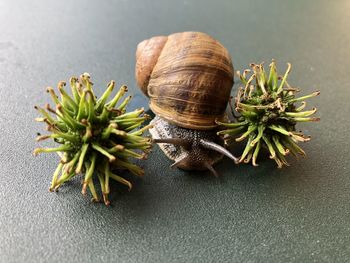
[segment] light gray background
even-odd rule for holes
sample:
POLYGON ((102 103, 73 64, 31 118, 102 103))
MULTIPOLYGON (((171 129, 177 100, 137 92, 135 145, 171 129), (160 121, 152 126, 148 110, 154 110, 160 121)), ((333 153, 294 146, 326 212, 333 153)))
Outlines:
POLYGON ((0 8, 0 262, 347 262, 350 256, 349 155, 350 36, 349 32, 350 2, 345 0, 332 1, 175 1, 21 1, 1 0, 0 8), (33 121, 36 116, 33 105, 46 103, 50 99, 45 92, 45 87, 86 71, 90 72, 100 95, 109 80, 114 79, 120 84, 127 84, 135 97, 131 107, 147 106, 147 99, 137 90, 134 75, 134 55, 137 43, 154 35, 167 34, 187 30, 194 30, 206 32, 221 41, 232 54, 235 69, 243 70, 250 63, 277 59, 279 68, 284 71, 287 62, 294 64, 289 83, 303 88, 304 94, 317 90, 321 90, 321 96, 310 101, 310 106, 318 106, 321 123, 298 126, 314 138, 310 143, 303 145, 308 155, 307 159, 291 160, 291 167, 279 171, 270 160, 260 161, 260 168, 243 165, 236 167, 226 160, 216 167, 223 176, 217 180, 206 173, 188 173, 167 168, 171 164, 156 146, 148 161, 142 163, 146 171, 144 179, 132 178, 134 189, 129 193, 121 185, 113 184, 112 207, 90 203, 88 198, 81 197, 79 179, 65 185, 57 195, 47 191, 58 158, 53 153, 34 158, 30 153, 38 145, 34 140, 36 132, 43 131, 43 126, 33 121))

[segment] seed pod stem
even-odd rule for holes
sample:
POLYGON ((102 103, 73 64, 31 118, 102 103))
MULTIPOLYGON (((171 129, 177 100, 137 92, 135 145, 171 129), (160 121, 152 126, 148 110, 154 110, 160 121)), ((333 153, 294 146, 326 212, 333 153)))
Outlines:
POLYGON ((73 170, 73 166, 74 167, 76 163, 79 159, 81 152, 82 151, 78 151, 74 156, 65 166, 65 171, 69 173, 73 170))
POLYGON ((99 202, 99 199, 97 194, 93 183, 91 179, 88 184, 90 191, 93 197, 92 201, 97 202, 99 202))
POLYGON ((217 135, 222 135, 226 134, 229 135, 233 135, 240 134, 242 130, 243 132, 243 130, 247 128, 243 126, 240 127, 234 128, 218 131, 220 132, 217 132, 217 135))
POLYGON ((117 152, 117 155, 121 157, 132 157, 138 159, 144 159, 145 155, 139 154, 133 151, 128 149, 125 149, 122 151, 117 152))
POLYGON ((292 99, 289 100, 288 103, 291 103, 305 100, 306 99, 314 97, 319 95, 321 93, 318 91, 316 92, 315 92, 305 96, 292 99))
POLYGON ((71 91, 73 95, 75 102, 78 108, 78 106, 80 101, 80 97, 77 86, 78 80, 76 77, 71 77, 70 80, 71 91))
POLYGON ((259 125, 258 128, 258 134, 255 139, 251 142, 251 146, 255 146, 255 144, 259 142, 263 135, 264 129, 265 131, 265 126, 263 125, 259 125))
POLYGON ((129 191, 131 191, 132 187, 132 184, 127 180, 115 174, 110 172, 109 175, 109 177, 118 182, 123 184, 127 186, 129 191))
POLYGON ((58 131, 54 131, 56 132, 50 135, 50 137, 54 139, 62 138, 68 141, 75 142, 79 142, 80 140, 78 136, 73 134, 65 133, 61 132, 57 130, 58 131))
POLYGON ((301 112, 302 111, 296 112, 285 112, 286 116, 291 117, 307 117, 315 113, 317 110, 318 109, 314 108, 313 109, 309 111, 305 111, 301 112))
POLYGON ((126 143, 124 144, 126 148, 131 149, 136 149, 147 150, 151 148, 151 146, 149 142, 148 140, 148 142, 140 143, 126 143))
POLYGON ((127 105, 130 101, 132 97, 133 96, 129 96, 125 98, 125 99, 120 105, 117 109, 121 111, 124 111, 127 105))
POLYGON ((69 180, 70 180, 70 179, 74 174, 74 172, 68 173, 64 171, 63 172, 61 176, 57 181, 55 189, 57 190, 63 183, 69 180))
POLYGON ((126 127, 125 126, 125 131, 126 131, 128 132, 133 130, 141 125, 144 121, 144 120, 137 122, 126 127))
POLYGON ((114 123, 110 123, 112 124, 108 124, 110 125, 102 131, 102 138, 104 139, 108 139, 113 129, 117 129, 118 127, 118 125, 114 123))
POLYGON ((66 84, 65 82, 61 81, 58 85, 58 89, 61 95, 62 104, 67 108, 71 110, 72 111, 77 111, 78 107, 78 106, 74 100, 68 95, 64 89, 64 87, 66 84))
POLYGON ((244 159, 248 154, 253 147, 251 145, 252 140, 254 139, 254 135, 251 134, 249 137, 248 141, 241 157, 240 158, 239 162, 242 162, 244 159))
POLYGON ((89 125, 86 127, 86 131, 83 137, 82 136, 82 140, 84 143, 88 143, 89 139, 93 136, 92 133, 92 129, 91 125, 89 125))
POLYGON ((116 157, 109 153, 108 150, 109 149, 106 149, 100 145, 96 143, 92 143, 92 148, 93 148, 97 151, 106 156, 109 160, 109 162, 114 162, 116 159, 116 157))
POLYGON ((275 145, 278 150, 278 152, 282 154, 283 156, 288 155, 286 154, 290 151, 289 150, 285 150, 279 140, 278 136, 274 135, 273 137, 272 135, 272 139, 275 145))
POLYGON ((271 64, 270 65, 270 70, 268 80, 268 86, 271 87, 271 91, 276 91, 277 85, 278 74, 277 74, 275 61, 273 60, 271 64))
POLYGON ((57 108, 56 113, 57 113, 61 114, 58 116, 74 130, 84 128, 84 125, 83 125, 75 120, 70 114, 62 105, 63 104, 57 104, 57 108))
POLYGON ((89 144, 83 144, 82 148, 81 149, 81 154, 80 154, 78 163, 75 171, 77 174, 80 173, 84 162, 84 159, 89 147, 89 144))
POLYGON ((114 134, 118 136, 124 137, 128 136, 127 135, 126 131, 120 130, 121 129, 112 128, 110 132, 112 134, 114 134))
POLYGON ((92 91, 92 87, 93 83, 90 80, 90 75, 87 73, 83 73, 80 77, 81 82, 84 87, 85 85, 85 87, 88 91, 92 91))
POLYGON ((55 121, 50 115, 50 114, 45 111, 46 110, 40 107, 36 106, 34 108, 40 112, 43 116, 45 118, 51 123, 54 123, 55 121))
POLYGON ((253 125, 252 125, 250 126, 249 126, 247 131, 244 133, 243 134, 243 135, 238 138, 236 138, 236 141, 241 141, 248 137, 248 136, 257 129, 257 126, 253 125))
POLYGON ((39 154, 39 153, 46 152, 44 153, 56 152, 67 151, 72 150, 72 147, 68 145, 62 145, 62 146, 55 148, 36 148, 33 153, 34 155, 35 156, 39 154))
POLYGON ((93 175, 93 173, 95 169, 96 160, 97 154, 95 153, 93 153, 90 159, 90 161, 87 171, 85 175, 84 183, 89 183, 93 175))
POLYGON ((291 64, 289 63, 287 63, 287 69, 278 88, 277 90, 277 94, 281 93, 283 90, 284 85, 291 69, 291 64))
POLYGON ((320 118, 314 117, 295 117, 291 118, 292 121, 299 122, 316 122, 320 120, 320 118))
POLYGON ((121 115, 114 118, 113 121, 119 120, 122 119, 131 118, 135 118, 139 116, 143 113, 144 113, 144 108, 140 108, 140 109, 135 110, 131 112, 125 113, 121 115))
POLYGON ((110 192, 110 187, 109 183, 110 175, 110 167, 108 162, 105 162, 105 168, 104 172, 105 178, 105 190, 108 195, 110 192))
POLYGON ((296 153, 297 153, 304 156, 306 155, 305 151, 295 143, 292 139, 288 137, 285 137, 284 136, 283 141, 288 147, 290 149, 296 153))
POLYGON ((295 109, 295 112, 299 112, 303 110, 306 106, 306 102, 304 101, 303 100, 302 105, 295 109))
POLYGON ((117 159, 115 163, 120 166, 127 169, 134 174, 138 176, 142 176, 144 175, 144 171, 139 167, 138 166, 127 161, 124 161, 120 159, 117 159))
POLYGON ((283 128, 282 126, 272 125, 268 126, 269 129, 276 131, 284 135, 289 136, 291 135, 291 133, 283 128))
POLYGON ((96 104, 95 109, 97 112, 101 112, 102 111, 107 99, 108 99, 113 90, 115 86, 115 82, 113 79, 108 85, 108 86, 106 90, 100 98, 100 99, 97 100, 96 104))
POLYGON ((82 94, 81 98, 80 99, 79 107, 77 117, 76 116, 77 121, 81 121, 82 119, 87 117, 85 110, 86 110, 86 94, 85 90, 82 94))
POLYGON ((118 102, 121 97, 125 95, 124 94, 127 92, 127 88, 126 86, 122 86, 117 93, 113 99, 108 103, 107 104, 106 106, 111 109, 112 107, 113 109, 118 102))
POLYGON ((216 121, 217 124, 225 127, 231 128, 235 128, 246 125, 249 123, 246 121, 241 122, 229 123, 225 123, 218 121, 216 121))
POLYGON ((88 122, 93 123, 96 119, 94 104, 94 95, 92 91, 87 91, 86 97, 87 95, 88 97, 87 101, 88 101, 87 105, 88 115, 88 122))
POLYGON ((106 193, 105 182, 104 178, 101 173, 97 173, 100 184, 102 194, 105 205, 107 205, 107 207, 110 203, 108 199, 108 194, 106 193))
POLYGON ((51 96, 51 97, 55 104, 60 104, 60 100, 59 102, 57 95, 55 93, 53 88, 52 87, 48 87, 47 90, 47 91, 51 96))
POLYGON ((55 188, 57 183, 57 179, 59 175, 61 172, 63 165, 60 161, 53 175, 51 185, 49 189, 49 191, 54 191, 54 187, 55 188))
POLYGON ((261 140, 258 140, 257 144, 254 151, 252 158, 252 162, 253 166, 258 166, 258 164, 256 162, 259 151, 261 147, 261 140))
POLYGON ((130 135, 139 136, 140 136, 146 131, 153 127, 154 126, 150 124, 148 125, 147 125, 138 130, 134 131, 135 132, 130 133, 130 135))

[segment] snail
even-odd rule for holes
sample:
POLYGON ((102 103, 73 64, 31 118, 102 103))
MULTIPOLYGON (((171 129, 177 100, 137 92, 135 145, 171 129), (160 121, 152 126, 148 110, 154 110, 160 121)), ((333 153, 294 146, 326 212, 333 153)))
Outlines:
POLYGON ((206 34, 198 32, 184 32, 163 36, 158 36, 145 40, 138 44, 136 54, 136 65, 135 72, 137 84, 145 95, 149 97, 149 107, 157 116, 150 122, 153 127, 149 130, 155 143, 157 143, 168 158, 175 162, 170 167, 177 167, 186 170, 210 170, 215 177, 219 175, 212 166, 226 156, 237 163, 238 159, 225 149, 223 139, 216 134, 217 128, 216 120, 223 120, 233 84, 233 68, 231 58, 225 47, 213 38, 206 34))

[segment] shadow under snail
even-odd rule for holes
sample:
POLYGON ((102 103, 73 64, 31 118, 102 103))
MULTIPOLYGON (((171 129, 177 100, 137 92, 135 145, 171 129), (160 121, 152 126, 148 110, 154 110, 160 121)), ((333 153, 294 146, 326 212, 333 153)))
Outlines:
POLYGON ((217 133, 217 127, 216 120, 223 120, 233 84, 233 68, 231 58, 225 47, 216 40, 206 34, 198 32, 183 32, 164 36, 158 36, 145 40, 138 44, 136 54, 136 67, 135 72, 137 83, 144 94, 149 97, 150 109, 157 115, 150 123, 154 126, 150 130, 154 143, 158 143, 160 147, 167 157, 175 162, 170 166, 188 170, 210 170, 214 176, 218 175, 212 166, 222 159, 224 155, 236 162, 239 160, 224 148, 224 140, 217 133))

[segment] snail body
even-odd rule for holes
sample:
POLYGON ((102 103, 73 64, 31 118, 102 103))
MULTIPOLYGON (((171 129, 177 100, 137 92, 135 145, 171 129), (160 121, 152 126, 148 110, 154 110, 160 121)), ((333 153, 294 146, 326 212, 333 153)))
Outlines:
POLYGON ((161 148, 168 157, 175 161, 174 166, 184 169, 195 170, 209 169, 216 174, 212 166, 225 155, 236 161, 238 160, 223 147, 224 141, 216 135, 217 127, 216 120, 224 120, 225 112, 233 83, 233 68, 230 56, 226 48, 216 40, 206 34, 198 32, 184 32, 165 36, 159 36, 143 41, 138 45, 136 53, 136 68, 135 72, 137 83, 144 94, 149 97, 149 104, 151 109, 157 116, 152 122, 154 128, 150 129, 155 143, 159 143, 161 148))
POLYGON ((175 161, 170 167, 177 167, 186 170, 205 170, 207 169, 211 171, 213 175, 218 176, 217 172, 213 169, 213 165, 220 161, 223 157, 225 155, 231 158, 236 162, 239 161, 223 147, 223 140, 216 135, 216 130, 196 130, 184 128, 173 124, 162 118, 156 116, 151 122, 152 128, 149 130, 152 136, 154 142, 158 143, 161 149, 169 159, 175 161))

